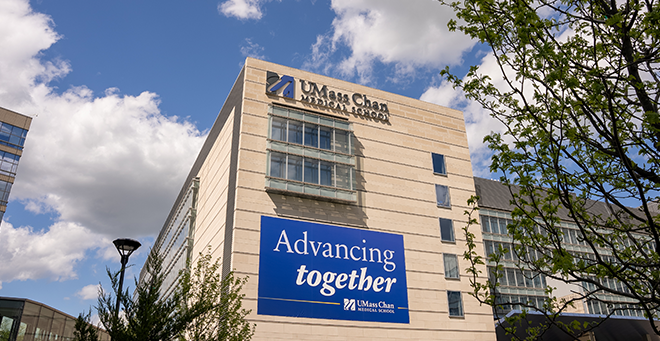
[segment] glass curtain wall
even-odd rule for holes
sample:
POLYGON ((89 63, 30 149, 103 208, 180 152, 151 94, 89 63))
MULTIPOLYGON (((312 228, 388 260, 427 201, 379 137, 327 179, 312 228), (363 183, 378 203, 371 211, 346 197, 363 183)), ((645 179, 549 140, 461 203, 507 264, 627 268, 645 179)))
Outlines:
POLYGON ((350 123, 346 121, 286 108, 271 106, 269 110, 268 163, 266 182, 266 188, 289 191, 356 202, 354 139, 350 123))

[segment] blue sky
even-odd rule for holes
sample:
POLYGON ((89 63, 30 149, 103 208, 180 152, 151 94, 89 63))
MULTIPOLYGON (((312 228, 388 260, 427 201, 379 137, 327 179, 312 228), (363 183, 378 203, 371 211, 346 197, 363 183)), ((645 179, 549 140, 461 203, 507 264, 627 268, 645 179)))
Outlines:
POLYGON ((128 279, 136 275, 178 192, 189 169, 247 56, 295 67, 464 110, 475 175, 487 176, 488 154, 480 140, 497 126, 479 106, 468 102, 439 77, 439 71, 447 65, 460 75, 471 64, 480 64, 487 71, 494 67, 485 50, 461 34, 447 32, 446 23, 454 14, 434 0, 395 1, 391 0, 214 0, 159 1, 2 0, 0 8, 0 106, 34 117, 0 234, 4 249, 0 251, 0 296, 25 297, 45 303, 74 316, 96 304, 96 285, 109 286, 104 268, 119 269, 119 256, 110 241, 121 236, 139 239, 144 246, 131 258, 128 279))

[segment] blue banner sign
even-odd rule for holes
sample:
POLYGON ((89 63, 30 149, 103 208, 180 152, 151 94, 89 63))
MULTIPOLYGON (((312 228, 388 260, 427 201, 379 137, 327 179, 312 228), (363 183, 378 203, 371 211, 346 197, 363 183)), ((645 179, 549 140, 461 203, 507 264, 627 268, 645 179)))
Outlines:
POLYGON ((403 236, 394 234, 262 216, 261 221, 258 298, 258 314, 301 317, 402 323, 409 323, 408 305, 403 236))

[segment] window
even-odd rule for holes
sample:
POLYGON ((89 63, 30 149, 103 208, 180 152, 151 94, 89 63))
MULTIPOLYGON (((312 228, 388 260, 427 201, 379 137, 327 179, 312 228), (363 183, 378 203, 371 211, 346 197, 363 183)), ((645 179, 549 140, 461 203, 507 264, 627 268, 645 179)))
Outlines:
POLYGON ((1 180, 0 181, 0 205, 7 205, 8 201, 8 198, 13 184, 12 183, 1 180))
POLYGON ((441 207, 447 207, 447 208, 451 207, 449 191, 448 187, 443 185, 439 185, 435 184, 436 191, 437 205, 441 207))
POLYGON ((457 255, 453 254, 443 254, 444 265, 445 269, 445 278, 458 279, 459 279, 459 273, 458 260, 457 255))
POLYGON ((433 172, 436 174, 446 175, 445 159, 444 155, 432 153, 433 172))
POLYGON ((442 241, 453 242, 455 241, 454 234, 453 226, 453 222, 451 219, 439 218, 440 228, 441 239, 442 241))
POLYGON ((463 317, 463 312, 461 294, 459 291, 447 291, 448 301, 449 312, 449 316, 463 317))
POLYGON ((286 108, 271 106, 269 110, 269 119, 270 123, 268 147, 268 163, 266 187, 270 189, 290 191, 351 201, 356 201, 355 162, 353 136, 350 124, 346 121, 286 108))
POLYGON ((0 144, 15 148, 22 150, 27 132, 27 130, 5 123, 0 122, 0 144))
POLYGON ((13 175, 16 173, 16 169, 18 165, 19 156, 11 153, 0 151, 0 172, 7 174, 13 175))

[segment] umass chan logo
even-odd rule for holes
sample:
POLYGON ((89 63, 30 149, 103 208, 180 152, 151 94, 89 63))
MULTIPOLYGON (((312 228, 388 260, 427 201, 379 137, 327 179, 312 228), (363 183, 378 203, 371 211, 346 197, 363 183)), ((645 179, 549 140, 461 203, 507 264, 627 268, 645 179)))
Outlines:
POLYGON ((343 311, 356 311, 372 313, 376 313, 395 314, 395 305, 391 303, 386 303, 385 301, 373 302, 366 300, 344 298, 343 303, 343 311))
POLYGON ((281 96, 287 98, 294 99, 294 92, 295 82, 294 78, 290 76, 284 75, 280 77, 276 72, 267 71, 266 88, 266 93, 270 95, 276 95, 280 89, 284 88, 281 92, 281 96))

